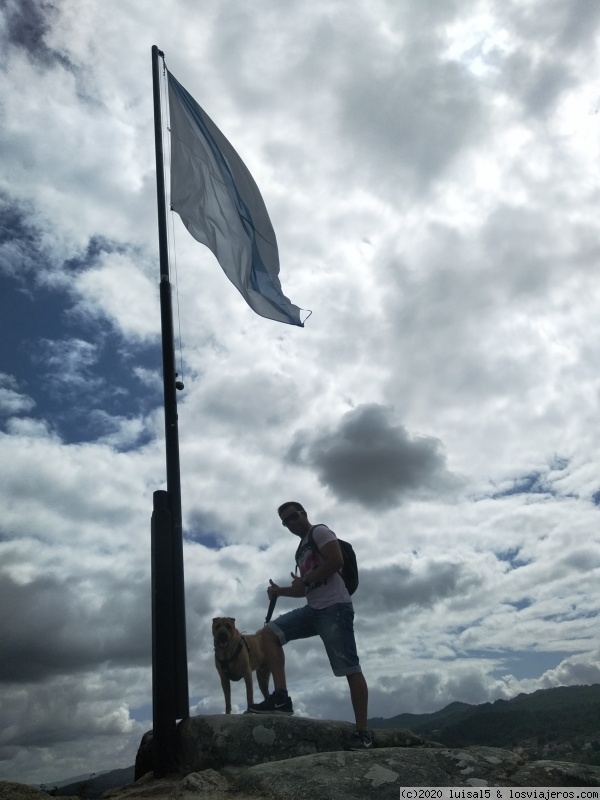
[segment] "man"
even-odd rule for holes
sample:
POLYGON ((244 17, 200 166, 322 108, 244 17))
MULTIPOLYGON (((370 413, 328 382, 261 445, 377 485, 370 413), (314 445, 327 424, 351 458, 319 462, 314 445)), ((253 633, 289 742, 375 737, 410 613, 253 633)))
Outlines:
POLYGON ((353 625, 354 613, 351 599, 339 571, 343 564, 343 556, 335 533, 324 525, 312 526, 303 507, 299 502, 291 501, 279 506, 278 513, 283 525, 301 540, 296 555, 300 575, 291 574, 292 582, 288 587, 279 586, 271 580, 267 592, 270 599, 277 597, 306 597, 307 604, 283 615, 266 625, 263 634, 263 643, 266 659, 274 679, 274 691, 265 701, 249 706, 249 712, 261 714, 293 714, 293 705, 287 691, 283 645, 290 641, 319 635, 324 643, 334 675, 347 677, 356 724, 351 749, 368 749, 372 747, 372 738, 367 729, 368 688, 357 656, 353 625), (310 529, 319 553, 314 553, 309 543, 310 529))

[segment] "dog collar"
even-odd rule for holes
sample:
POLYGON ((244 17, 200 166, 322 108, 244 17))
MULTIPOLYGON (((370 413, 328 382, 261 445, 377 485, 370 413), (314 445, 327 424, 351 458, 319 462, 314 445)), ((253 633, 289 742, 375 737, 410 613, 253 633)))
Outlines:
POLYGON ((228 664, 236 660, 238 657, 244 645, 249 652, 251 651, 244 635, 240 635, 240 640, 236 649, 232 656, 224 659, 220 658, 216 652, 217 648, 216 642, 215 645, 215 651, 216 655, 224 670, 227 675, 228 671, 228 664))

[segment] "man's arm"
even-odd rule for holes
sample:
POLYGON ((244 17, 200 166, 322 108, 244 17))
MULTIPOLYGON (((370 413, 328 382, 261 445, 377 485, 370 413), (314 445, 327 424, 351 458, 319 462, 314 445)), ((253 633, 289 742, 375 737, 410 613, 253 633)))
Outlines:
MULTIPOLYGON (((305 574, 304 578, 311 583, 322 582, 342 568, 344 561, 342 552, 337 539, 327 543, 318 549, 324 561, 318 567, 305 574)), ((292 579, 292 585, 288 587, 282 587, 276 584, 270 579, 267 591, 269 598, 278 597, 304 597, 306 593, 306 588, 301 577, 290 572, 292 579)))
POLYGON ((324 561, 319 566, 307 573, 304 577, 312 583, 322 582, 332 575, 340 570, 344 562, 343 555, 337 538, 325 544, 318 549, 324 561))

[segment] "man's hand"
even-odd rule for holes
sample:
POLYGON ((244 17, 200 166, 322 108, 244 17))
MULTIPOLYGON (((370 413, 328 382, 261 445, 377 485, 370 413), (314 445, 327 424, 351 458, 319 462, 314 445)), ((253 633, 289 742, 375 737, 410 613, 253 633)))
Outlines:
POLYGON ((300 576, 296 576, 294 573, 290 573, 292 580, 291 586, 287 587, 282 587, 276 584, 269 578, 269 585, 267 589, 267 593, 270 600, 276 597, 304 597, 306 593, 306 589, 300 576))
POLYGON ((301 576, 290 573, 292 578, 292 587, 293 596, 303 596, 306 592, 306 588, 304 584, 301 576))

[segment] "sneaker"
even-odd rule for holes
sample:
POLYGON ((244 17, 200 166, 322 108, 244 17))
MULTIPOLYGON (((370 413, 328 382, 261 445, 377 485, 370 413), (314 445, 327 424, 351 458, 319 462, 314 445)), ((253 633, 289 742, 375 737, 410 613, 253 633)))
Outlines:
POLYGON ((352 736, 349 749, 354 751, 371 749, 373 746, 373 741, 371 733, 368 731, 360 731, 356 730, 352 736))
POLYGON ((260 703, 250 705, 248 709, 249 713, 264 714, 276 714, 293 715, 293 705, 290 696, 283 696, 273 692, 266 700, 260 703))

